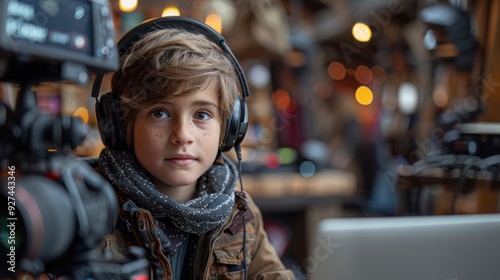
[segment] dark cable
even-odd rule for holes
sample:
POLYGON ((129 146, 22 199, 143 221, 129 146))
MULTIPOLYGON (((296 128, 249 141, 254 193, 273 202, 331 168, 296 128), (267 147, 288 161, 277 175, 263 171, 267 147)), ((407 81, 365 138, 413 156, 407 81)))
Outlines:
MULTIPOLYGON (((244 213, 243 216, 243 244, 242 249, 243 255, 244 275, 244 280, 248 279, 247 263, 246 258, 246 218, 244 213)), ((238 143, 234 146, 237 157, 238 174, 240 183, 240 190, 243 195, 243 183, 241 173, 241 168, 242 170, 241 163, 242 159, 241 154, 241 147, 238 143)))
POLYGON ((241 168, 242 170, 241 163, 242 159, 241 152, 241 146, 238 144, 234 146, 236 153, 237 157, 238 171, 240 186, 240 191, 243 192, 243 185, 241 173, 241 168))

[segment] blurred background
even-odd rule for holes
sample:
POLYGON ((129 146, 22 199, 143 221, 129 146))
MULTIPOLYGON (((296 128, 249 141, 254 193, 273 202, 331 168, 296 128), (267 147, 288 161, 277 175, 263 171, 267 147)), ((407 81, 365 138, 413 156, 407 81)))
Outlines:
MULTIPOLYGON (((250 112, 250 127, 243 144, 243 184, 263 211, 270 238, 287 265, 301 275, 311 239, 319 221, 326 218, 491 213, 499 211, 498 188, 500 165, 500 112, 496 107, 500 102, 500 51, 500 2, 492 0, 475 1, 459 0, 442 1, 420 0, 194 0, 187 1, 152 0, 111 0, 117 39, 140 22, 154 17, 179 15, 196 18, 212 26, 225 37, 246 73, 251 92, 247 101, 250 112)), ((39 109, 47 113, 80 116, 88 126, 85 142, 73 152, 81 157, 96 157, 103 148, 96 125, 94 102, 90 95, 92 83, 85 85, 43 83, 36 88, 39 109)), ((4 103, 14 105, 17 85, 1 82, 0 93, 4 103)), ((109 77, 105 77, 101 91, 109 91, 109 77)))

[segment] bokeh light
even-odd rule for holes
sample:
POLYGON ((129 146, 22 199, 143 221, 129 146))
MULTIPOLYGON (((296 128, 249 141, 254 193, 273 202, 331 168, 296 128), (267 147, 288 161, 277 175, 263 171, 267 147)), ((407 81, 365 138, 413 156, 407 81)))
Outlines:
POLYGON ((165 8, 162 13, 162 17, 175 16, 180 16, 180 11, 177 7, 173 6, 169 6, 165 8))
POLYGON ((278 154, 276 153, 269 153, 265 155, 265 160, 264 158, 265 164, 268 168, 273 168, 271 169, 278 168, 280 165, 280 158, 278 154))
POLYGON ((135 10, 137 8, 138 2, 137 0, 120 0, 119 3, 119 7, 122 12, 131 12, 135 10))
POLYGON ((249 82, 254 86, 258 87, 262 87, 268 85, 271 79, 271 74, 269 69, 267 66, 260 64, 257 64, 250 66, 247 72, 247 77, 249 82))
POLYGON ((360 42, 367 42, 371 40, 372 34, 371 30, 369 26, 363 23, 356 23, 352 28, 352 34, 356 40, 357 40, 360 42))
POLYGON ((312 177, 316 172, 316 166, 313 162, 309 161, 305 161, 301 163, 299 167, 299 173, 304 177, 309 178, 307 177, 312 177))
POLYGON ((415 112, 418 106, 418 90, 415 84, 408 82, 404 82, 399 86, 398 93, 398 107, 401 112, 407 114, 411 114, 415 112))
POLYGON ((334 61, 330 63, 328 67, 328 74, 332 79, 336 80, 340 80, 344 79, 346 74, 346 70, 345 66, 341 63, 336 61, 334 61))
POLYGON ((286 90, 282 89, 276 89, 272 94, 272 100, 274 105, 277 109, 285 111, 290 105, 291 103, 291 99, 289 94, 286 90))
POLYGON ((369 84, 371 83, 373 79, 373 75, 371 69, 364 65, 361 65, 357 67, 355 71, 355 77, 357 81, 361 84, 369 84))
POLYGON ((281 164, 292 164, 297 161, 298 155, 298 154, 296 150, 292 148, 288 147, 278 148, 278 156, 279 154, 281 164))
POLYGON ((437 107, 444 108, 447 106, 449 98, 447 93, 443 88, 439 87, 435 89, 433 93, 433 100, 437 107))
POLYGON ((355 93, 355 97, 358 103, 362 105, 369 105, 372 103, 373 99, 373 94, 371 90, 368 87, 364 86, 359 86, 355 93))
POLYGON ((89 117, 89 113, 87 108, 83 107, 78 107, 73 114, 74 117, 80 117, 84 123, 88 123, 89 117))
POLYGON ((219 33, 219 34, 222 33, 222 19, 220 15, 215 13, 211 13, 206 16, 205 23, 211 27, 219 33))

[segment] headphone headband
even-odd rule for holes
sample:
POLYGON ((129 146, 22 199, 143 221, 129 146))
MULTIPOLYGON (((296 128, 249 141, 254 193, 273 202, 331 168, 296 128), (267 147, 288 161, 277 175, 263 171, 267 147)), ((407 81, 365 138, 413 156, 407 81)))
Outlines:
MULTIPOLYGON (((173 16, 171 17, 164 17, 147 20, 132 29, 121 38, 117 44, 120 57, 136 42, 142 38, 145 35, 155 30, 174 28, 184 29, 190 32, 204 35, 210 40, 218 45, 223 51, 227 53, 236 70, 241 87, 243 97, 249 97, 249 87, 239 62, 231 51, 222 35, 220 34, 211 27, 205 24, 190 18, 178 16, 173 16)), ((97 73, 92 90, 92 97, 98 98, 100 89, 104 75, 103 73, 97 73)))

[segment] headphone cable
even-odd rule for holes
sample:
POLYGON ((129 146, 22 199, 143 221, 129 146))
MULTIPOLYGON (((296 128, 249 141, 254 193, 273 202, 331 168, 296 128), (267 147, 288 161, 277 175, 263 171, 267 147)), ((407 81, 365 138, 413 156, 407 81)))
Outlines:
MULTIPOLYGON (((244 280, 248 279, 247 263, 246 258, 246 218, 244 213, 242 217, 243 221, 243 244, 242 249, 243 255, 244 275, 244 280)), ((242 175, 241 168, 242 170, 241 163, 242 159, 241 152, 241 147, 238 143, 234 146, 237 157, 238 174, 240 183, 240 190, 243 195, 244 195, 243 190, 243 183, 241 173, 242 175)))

